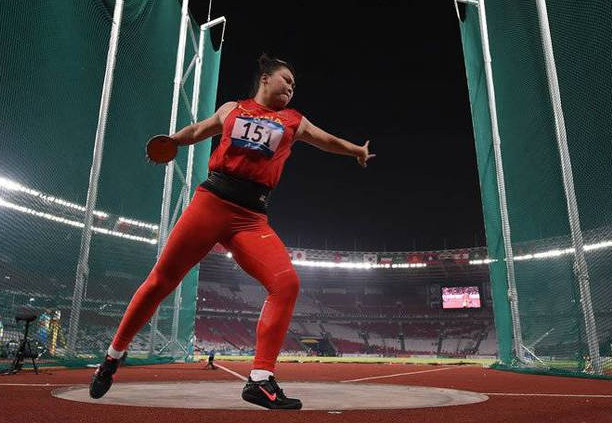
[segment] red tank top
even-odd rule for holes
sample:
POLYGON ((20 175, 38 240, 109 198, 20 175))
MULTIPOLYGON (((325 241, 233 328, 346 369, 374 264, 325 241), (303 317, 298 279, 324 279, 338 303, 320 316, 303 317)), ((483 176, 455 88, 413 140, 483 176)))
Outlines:
POLYGON ((228 114, 224 122, 220 144, 212 154, 209 164, 210 170, 229 174, 238 178, 250 180, 264 185, 273 189, 278 183, 285 163, 290 154, 295 135, 302 119, 302 115, 294 109, 284 109, 275 111, 257 103, 252 99, 237 102, 237 107, 228 114))

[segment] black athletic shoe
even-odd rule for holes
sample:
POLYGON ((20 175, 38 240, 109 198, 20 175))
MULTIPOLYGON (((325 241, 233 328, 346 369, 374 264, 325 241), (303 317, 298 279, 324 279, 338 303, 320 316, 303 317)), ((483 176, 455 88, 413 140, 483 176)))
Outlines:
POLYGON ((124 363, 127 355, 126 351, 120 359, 115 359, 107 355, 104 361, 98 367, 91 380, 89 393, 91 398, 98 399, 105 395, 110 388, 113 382, 113 375, 119 366, 124 363))
POLYGON ((270 376, 268 380, 258 381, 253 381, 250 376, 243 390, 242 397, 245 401, 270 409, 293 409, 298 410, 302 408, 302 404, 299 399, 291 398, 287 398, 284 394, 283 390, 279 387, 274 377, 270 376))

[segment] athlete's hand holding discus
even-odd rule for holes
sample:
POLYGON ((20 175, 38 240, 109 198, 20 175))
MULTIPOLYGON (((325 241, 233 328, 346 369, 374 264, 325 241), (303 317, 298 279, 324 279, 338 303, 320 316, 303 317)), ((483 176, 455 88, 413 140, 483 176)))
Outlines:
POLYGON ((302 140, 319 148, 324 151, 332 153, 351 156, 355 157, 360 165, 365 168, 368 160, 376 156, 375 154, 370 154, 369 147, 370 140, 366 141, 362 147, 343 139, 330 134, 314 125, 305 117, 303 117, 295 137, 298 140, 302 140))
POLYGON ((146 156, 149 161, 159 164, 164 164, 173 160, 176 156, 178 149, 177 143, 173 138, 166 135, 156 135, 147 141, 146 150, 146 156))
MULTIPOLYGON (((296 135, 296 139, 302 140, 319 148, 324 151, 343 155, 354 156, 362 167, 367 167, 367 161, 377 155, 369 153, 369 140, 367 140, 363 146, 359 146, 350 142, 330 134, 310 123, 307 118, 303 117, 296 135)), ((199 128, 187 128, 187 131, 183 130, 179 136, 174 136, 158 135, 153 137, 148 141, 146 150, 148 160, 158 164, 167 163, 175 158, 177 151, 179 145, 192 143, 191 139, 198 139, 206 136, 209 134, 191 134, 187 137, 188 141, 183 141, 181 137, 186 137, 182 132, 201 130, 198 132, 205 132, 199 128)), ((213 116, 211 120, 217 117, 213 116)))
MULTIPOLYGON (((302 116, 293 138, 313 145, 326 152, 355 157, 360 165, 365 168, 369 159, 376 156, 369 151, 369 140, 361 146, 333 135, 311 123, 306 117, 302 116)), ((157 162, 165 163, 168 157, 175 158, 172 154, 174 148, 178 146, 190 145, 207 138, 221 133, 225 120, 237 106, 237 102, 228 102, 223 105, 210 117, 200 122, 188 126, 169 137, 165 137, 159 144, 159 150, 167 154, 160 154, 162 161, 152 160, 157 162)), ((260 80, 258 94, 254 99, 256 104, 265 104, 270 112, 284 113, 281 111, 287 107, 293 96, 295 85, 294 75, 284 61, 276 62, 279 69, 271 74, 263 73, 260 80)), ((243 135, 247 136, 248 140, 241 140, 250 145, 254 143, 263 143, 267 139, 260 133, 248 135, 251 128, 244 126, 247 130, 243 135)), ((149 153, 148 158, 152 158, 149 153)))

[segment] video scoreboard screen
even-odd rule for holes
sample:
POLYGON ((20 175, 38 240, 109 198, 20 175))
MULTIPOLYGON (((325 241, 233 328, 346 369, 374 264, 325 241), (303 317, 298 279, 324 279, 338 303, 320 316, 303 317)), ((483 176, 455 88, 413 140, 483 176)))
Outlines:
POLYGON ((441 287, 442 295, 442 308, 446 309, 477 308, 481 308, 481 303, 479 289, 477 286, 455 287, 441 287))

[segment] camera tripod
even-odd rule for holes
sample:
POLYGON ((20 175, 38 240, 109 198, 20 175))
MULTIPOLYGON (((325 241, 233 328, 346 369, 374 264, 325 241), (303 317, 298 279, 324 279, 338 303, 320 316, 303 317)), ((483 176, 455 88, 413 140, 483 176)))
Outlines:
POLYGON ((20 343, 19 348, 16 353, 15 357, 11 365, 11 368, 1 373, 0 374, 6 375, 18 373, 23 367, 23 363, 24 359, 30 358, 32 362, 36 374, 38 374, 38 366, 36 362, 37 355, 32 349, 28 335, 29 331, 29 327, 30 323, 36 319, 36 316, 28 316, 28 319, 17 319, 20 320, 26 320, 24 336, 20 343))

